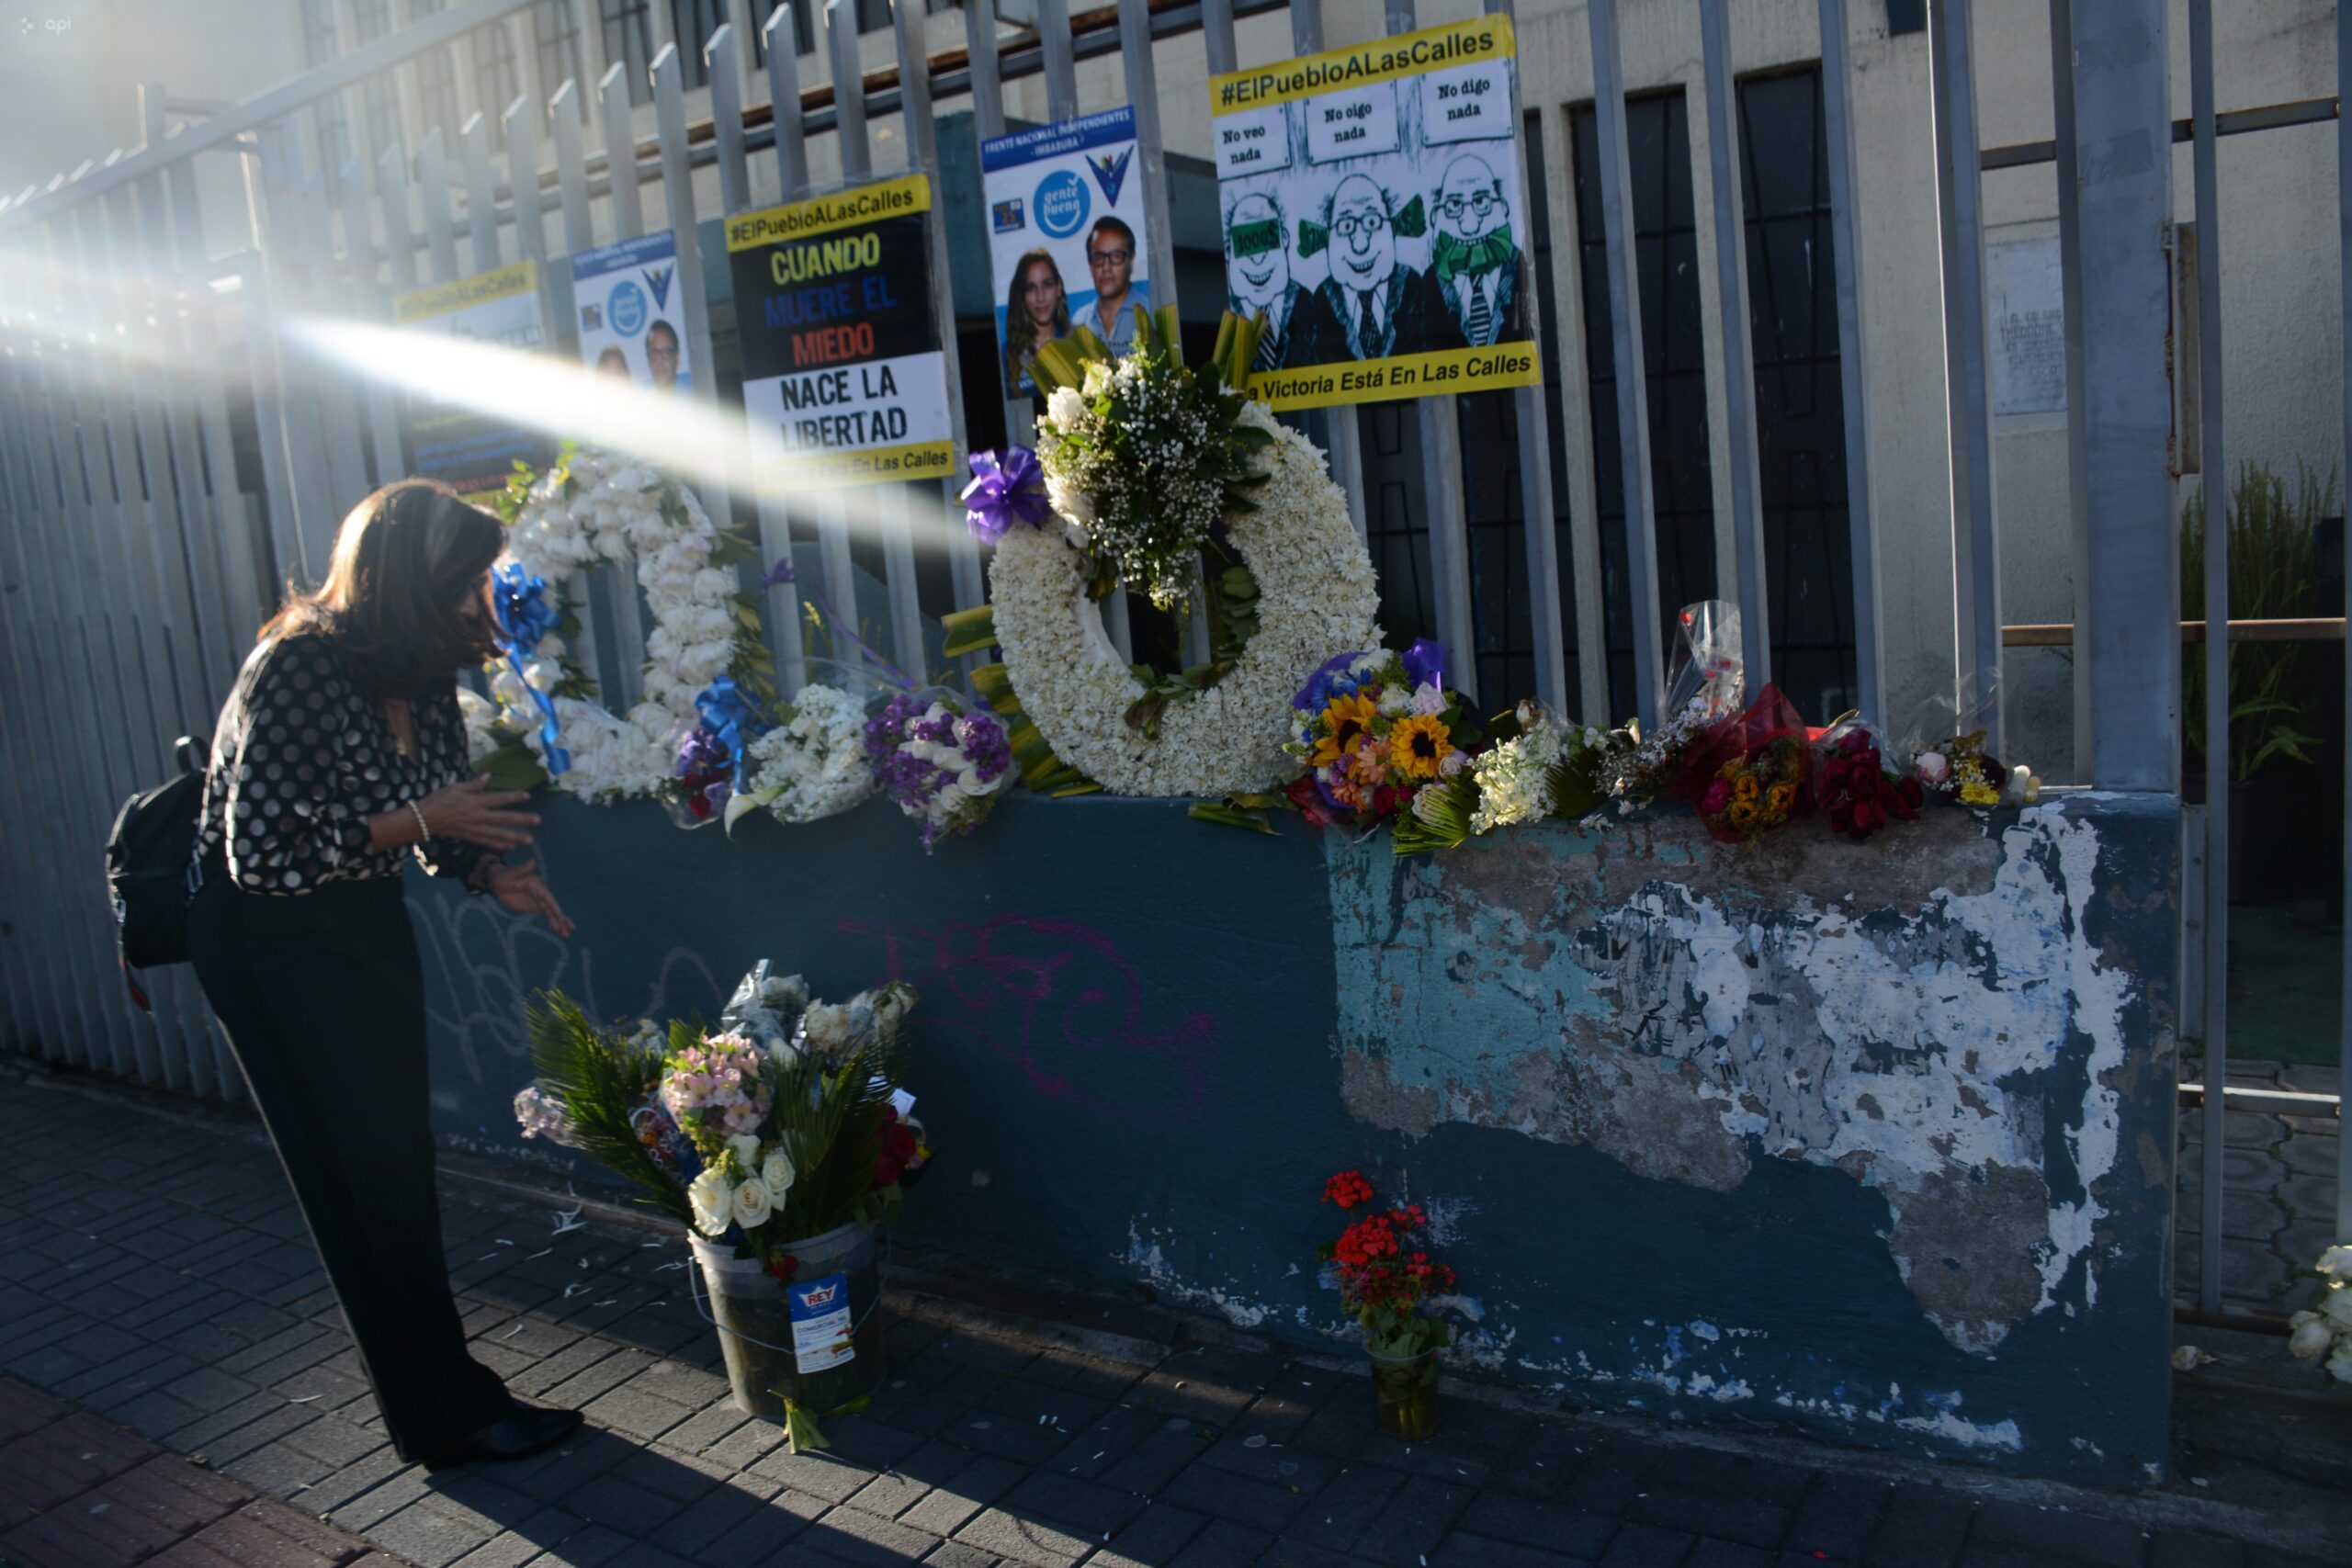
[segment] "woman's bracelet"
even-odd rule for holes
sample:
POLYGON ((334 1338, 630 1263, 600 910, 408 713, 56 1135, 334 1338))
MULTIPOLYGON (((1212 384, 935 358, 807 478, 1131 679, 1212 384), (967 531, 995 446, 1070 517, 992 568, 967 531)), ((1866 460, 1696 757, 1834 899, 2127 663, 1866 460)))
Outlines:
POLYGON ((419 830, 419 842, 423 842, 432 836, 431 830, 418 801, 413 799, 408 805, 408 808, 415 818, 419 830))

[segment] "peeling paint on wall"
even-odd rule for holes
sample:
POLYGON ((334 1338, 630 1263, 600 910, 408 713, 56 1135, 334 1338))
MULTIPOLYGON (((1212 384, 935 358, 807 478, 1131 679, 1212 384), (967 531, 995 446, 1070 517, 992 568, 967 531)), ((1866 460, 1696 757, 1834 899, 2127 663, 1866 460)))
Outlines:
POLYGON ((1918 1307, 1953 1346, 1987 1356, 2025 1316, 2097 1301, 2101 1186, 2118 1159, 2118 1090, 2133 977, 2085 935, 2100 849, 2096 823, 2046 805, 1993 833, 1966 813, 1942 810, 1863 847, 1813 835, 1733 851, 1713 843, 1690 818, 1502 835, 1442 859, 1397 860, 1382 842, 1331 850, 1343 1102, 1371 1125, 1417 1135, 1453 1121, 1598 1149, 1645 1177, 1729 1194, 1761 1159, 1797 1160, 1839 1171, 1884 1196, 1889 1253, 1918 1307))

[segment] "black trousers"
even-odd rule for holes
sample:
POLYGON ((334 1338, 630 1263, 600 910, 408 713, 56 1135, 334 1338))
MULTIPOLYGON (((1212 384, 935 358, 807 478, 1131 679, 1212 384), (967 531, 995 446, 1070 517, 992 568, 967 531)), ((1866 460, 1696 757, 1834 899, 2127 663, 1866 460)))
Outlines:
POLYGON ((190 909, 190 943, 195 968, 268 1129, 335 1292, 399 1455, 414 1462, 506 1414, 514 1404, 499 1378, 469 1356, 448 1280, 435 1182, 435 1149, 429 1123, 426 1021, 422 970, 399 878, 334 883, 295 896, 246 895, 216 871, 190 909))

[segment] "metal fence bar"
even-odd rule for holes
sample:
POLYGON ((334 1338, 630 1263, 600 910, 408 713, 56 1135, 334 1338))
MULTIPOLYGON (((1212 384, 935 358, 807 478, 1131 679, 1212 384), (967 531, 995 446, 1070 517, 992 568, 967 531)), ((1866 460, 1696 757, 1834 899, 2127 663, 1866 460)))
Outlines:
POLYGON ((447 282, 459 276, 456 254, 447 164, 439 127, 427 130, 420 144, 417 177, 424 219, 432 283, 447 282))
MULTIPOLYGON (((63 791, 46 787, 50 767, 60 754, 52 744, 19 741, 17 725, 0 729, 0 902, 13 931, 30 934, 43 929, 33 914, 60 907, 62 897, 55 859, 62 834, 54 830, 63 791)), ((18 493, 19 468, 8 434, 13 428, 13 376, 0 364, 0 700, 12 714, 30 716, 57 701, 55 692, 45 692, 32 652, 39 631, 25 608, 38 602, 19 542, 28 522, 18 493)), ((28 942, 0 944, 1 1004, 9 1038, 21 1048, 37 1043, 44 1055, 56 1055, 64 1041, 76 1037, 76 1005, 64 965, 28 942)), ((14 343, 9 322, 0 321, 0 340, 14 343)))
POLYGON ((260 155, 247 164, 248 195, 258 259, 258 299, 250 295, 248 324, 270 348, 279 396, 277 418, 259 435, 266 449, 274 440, 281 445, 292 487, 284 511, 272 510, 272 525, 281 555, 300 561, 303 578, 314 584, 324 580, 332 552, 335 495, 313 368, 289 351, 282 328, 288 315, 282 304, 300 299, 300 279, 293 275, 294 234, 300 224, 300 197, 288 188, 285 160, 286 131, 281 128, 266 128, 259 134, 260 155))
MULTIPOLYGON (((599 112, 604 137, 608 194, 614 215, 615 242, 641 237, 645 229, 632 116, 625 65, 616 62, 604 73, 599 85, 599 112)), ((612 623, 605 630, 613 650, 620 712, 630 711, 641 700, 645 635, 637 581, 633 569, 613 570, 607 579, 612 623)))
MULTIPOLYGON (((2082 340, 2082 240, 2071 32, 2072 0, 2051 0, 2050 17, 2053 98, 2054 152, 2061 264, 2062 307, 2066 355, 2070 556, 2074 582, 2073 627, 2087 639, 2090 607, 2085 590, 2090 573, 2089 494, 2086 467, 2085 359, 2082 340)), ((2072 660, 2074 779, 2076 784, 2089 784, 2094 776, 2094 697, 2088 660, 2072 660)))
POLYGON ((2089 492, 2099 499, 2089 516, 2088 635, 2086 639, 2094 691, 2095 783, 2100 788, 2176 793, 2179 768, 2178 564, 2168 443, 2174 415, 2166 362, 2171 269, 2162 243, 2171 218, 2165 0, 2103 0, 2070 9, 2075 82, 2082 247, 2085 465, 2089 492))
MULTIPOLYGON (((1360 538, 1368 537, 1363 479, 1362 441, 1362 414, 1356 406, 1344 405, 1310 412, 1302 423, 1310 437, 1320 434, 1331 476, 1346 497, 1351 521, 1360 538)), ((1303 57, 1320 52, 1325 49, 1322 0, 1292 0, 1290 12, 1294 51, 1303 57)))
MULTIPOLYGON (((824 0, 824 42, 832 74, 840 164, 843 183, 864 182, 871 174, 863 73, 859 60, 854 0, 824 0)), ((836 614, 848 619, 853 632, 861 630, 862 615, 848 533, 846 499, 840 489, 831 488, 815 492, 809 505, 819 540, 826 591, 836 614)), ((835 630, 831 634, 835 657, 844 664, 857 663, 861 655, 835 630)))
MULTIPOLYGON (((1476 639, 1471 593, 1469 547, 1464 497, 1464 470, 1459 401, 1453 394, 1414 399, 1411 410, 1419 438, 1420 479, 1438 637, 1454 653, 1446 669, 1447 681, 1475 697, 1476 694, 1476 639)), ((1417 26, 1415 0, 1385 0, 1385 21, 1391 36, 1413 31, 1417 26)), ((1333 425, 1355 426, 1358 421, 1355 408, 1334 410, 1333 425)))
MULTIPOLYGON (((2192 160, 2195 206, 2200 236, 2199 354, 2203 389, 2201 490, 2207 523, 2202 542, 2207 607, 2228 606, 2229 540, 2222 415, 2221 263, 2211 0, 2188 0, 2189 62, 2194 141, 2192 160)), ((2220 1309, 2223 1182, 2212 1179, 2225 1138, 2229 902, 2229 811, 2218 807, 2206 812, 2207 842, 2203 937, 2206 972, 2202 1024, 2206 1099, 2202 1120, 2209 1176, 2202 1191, 2202 1240, 2207 1255, 2199 1278, 2199 1308, 2210 1313, 2220 1309)), ((2229 800, 2229 637, 2213 637, 2203 646, 2207 690, 2205 772, 2208 806, 2229 800)))
POLYGON ((1632 620, 1636 713, 1645 730, 1656 728, 1665 694, 1645 357, 1623 73, 1616 0, 1590 0, 1588 10, 1593 63, 1596 136, 1611 314, 1632 620))
POLYGON ((1735 543, 1744 671, 1750 693, 1771 681, 1769 581, 1760 499, 1760 469, 1746 255, 1747 243, 1738 109, 1724 0, 1701 0, 1700 8, 1721 344, 1728 430, 1725 496, 1735 543))
POLYGON ((502 112, 507 177, 513 203, 512 209, 518 259, 541 263, 543 276, 548 259, 544 210, 539 186, 538 108, 528 96, 517 96, 502 112))
MULTIPOLYGON (((368 468, 363 448, 358 401, 366 394, 356 378, 327 370, 314 362, 305 367, 306 378, 315 390, 317 413, 324 438, 329 483, 325 515, 318 521, 331 532, 346 511, 368 491, 368 468)), ((346 288, 338 277, 328 194, 322 170, 303 176, 291 219, 292 235, 300 265, 301 303, 316 314, 356 314, 356 288, 346 288)), ((296 172, 300 169, 301 154, 299 140, 288 137, 282 145, 296 172)))
POLYGON ((720 180, 722 213, 732 213, 747 209, 751 204, 741 85, 737 56, 745 52, 731 24, 722 23, 711 35, 703 51, 720 180))
MULTIPOLYGON (((346 239, 350 300, 356 319, 380 322, 390 321, 390 304, 377 278, 368 185, 361 163, 347 160, 336 183, 346 239)), ((378 486, 402 476, 402 450, 398 410, 391 389, 380 380, 367 378, 356 390, 366 406, 369 446, 373 454, 371 479, 378 486)))
MULTIPOLYGON (((978 156, 980 146, 1006 133, 994 0, 968 0, 964 8, 968 66, 975 128, 975 164, 971 175, 985 186, 985 175, 978 156)), ((1033 446, 1035 436, 1033 399, 1008 391, 1003 403, 1008 445, 1033 446)))
MULTIPOLYGON (((8 627, 9 712, 25 716, 32 729, 26 745, 32 761, 12 757, 7 772, 19 791, 14 820, 31 851, 30 875, 11 874, 6 883, 13 896, 32 897, 44 911, 69 910, 75 901, 64 845, 87 829, 85 777, 68 774, 69 766, 90 772, 90 738, 71 735, 66 714, 93 712, 86 671, 71 656, 74 634, 53 581, 58 559, 43 539, 56 494, 35 456, 31 409, 42 401, 36 324, 18 318, 8 333, 17 351, 0 361, 0 481, 5 481, 7 518, 1 561, 21 592, 0 603, 8 627), (45 615, 27 613, 34 603, 49 607, 45 615)), ((93 949, 71 941, 51 963, 36 952, 29 965, 40 977, 44 1056, 94 1061, 113 1030, 99 1001, 93 949)))
POLYGON ((478 274, 504 265, 498 232, 495 183, 490 156, 488 126, 484 115, 478 111, 469 117, 460 129, 470 252, 470 271, 478 274))
MULTIPOLYGON (((119 532, 105 519, 110 502, 98 492, 84 450, 99 427, 86 382, 95 373, 85 310, 62 288, 64 277, 86 278, 86 269, 68 258, 66 232, 75 222, 70 214, 45 227, 51 279, 37 304, 56 324, 43 349, 57 355, 44 389, 48 460, 56 465, 61 502, 49 547, 72 564, 52 581, 53 601, 81 645, 80 659, 88 674, 82 693, 98 717, 97 791, 85 773, 80 793, 118 800, 161 773, 152 714, 137 671, 136 630, 119 611, 122 597, 105 590, 128 575, 104 563, 119 550, 119 532)), ((152 1078, 159 1059, 152 1021, 127 1017, 119 994, 103 998, 109 1057, 116 1073, 152 1078)), ((93 954, 104 951, 94 910, 76 898, 74 910, 93 954)), ((84 815, 85 842, 98 842, 105 831, 95 808, 84 815)))
MULTIPOLYGON (((2347 457, 2352 457, 2352 118, 2338 116, 2337 135, 2340 257, 2345 401, 2344 413, 2347 457)), ((2341 984, 2339 1050, 2339 1091, 2343 1103, 2352 1103, 2352 980, 2341 984)), ((2352 1237, 2352 1139, 2340 1138, 2336 1189, 2337 1240, 2352 1237)), ((2339 101, 2352 93, 2352 7, 2338 6, 2336 34, 2339 101)), ((2346 655, 2346 737, 2352 737, 2352 640, 2347 640, 2346 655)), ((2342 882, 2346 892, 2352 894, 2352 832, 2346 832, 2342 882)), ((2344 928, 2342 975, 2352 976, 2352 921, 2344 928)), ((2347 769, 2346 821, 2352 823, 2352 769, 2347 769)))
MULTIPOLYGON (((1880 625, 1881 571, 1870 476, 1870 401, 1856 198, 1857 139, 1853 129, 1852 65, 1845 0, 1817 0, 1827 177, 1837 309, 1845 454, 1845 472, 1856 656, 1857 705, 1873 722, 1889 723, 1880 625)), ((2053 15, 2067 0, 2052 0, 2053 15)))
MULTIPOLYGON (((781 199, 788 199, 807 184, 806 152, 797 74, 794 4, 789 0, 771 12, 763 35, 771 102, 777 107, 773 142, 781 199)), ((765 600, 770 643, 777 658, 780 687, 789 696, 807 683, 805 631, 797 581, 788 578, 769 584, 765 600)), ((763 559, 770 563, 795 560, 788 508, 764 487, 755 487, 763 559)))
POLYGON ((579 83, 568 78, 557 90, 550 103, 550 125, 556 157, 559 196, 567 254, 575 255, 594 245, 585 168, 579 83))
MULTIPOLYGON (((1536 698, 1555 712, 1567 712, 1566 619, 1561 587, 1555 503, 1551 461, 1549 412, 1543 385, 1514 389, 1510 396, 1517 439, 1522 532, 1536 698)), ((1519 222, 1532 232, 1532 212, 1524 118, 1529 110, 1521 103, 1521 123, 1513 129, 1519 172, 1513 197, 1519 222)), ((1547 352, 1532 251, 1528 249, 1522 299, 1529 336, 1540 355, 1547 352)), ((1512 17, 1514 0, 1485 0, 1485 14, 1512 17)))
MULTIPOLYGON (((944 189, 933 114, 934 95, 923 36, 922 8, 908 0, 894 0, 903 128, 911 164, 927 176, 934 194, 934 210, 926 222, 934 316, 939 323, 950 425, 955 445, 954 462, 938 498, 943 514, 952 516, 968 447, 959 345, 956 326, 947 234, 944 213, 944 189)), ((945 542, 956 608, 972 608, 986 599, 978 540, 959 529, 945 542)), ((910 542, 905 602, 920 624, 910 542)), ((910 656, 922 660, 919 638, 910 656)))
MULTIPOLYGON (((683 65, 677 48, 665 45, 654 61, 650 72, 655 99, 657 133, 668 219, 674 240, 680 302, 695 368, 688 395, 705 410, 717 410, 718 380, 691 170, 687 161, 687 135, 684 106, 683 65)), ((723 447, 715 473, 707 472, 700 497, 712 523, 723 528, 733 525, 732 486, 727 474, 736 454, 723 447)))
POLYGON ((1982 703, 1987 750, 2001 755, 2003 694, 1998 692, 2000 590, 1992 489, 1991 418, 1984 293, 1982 191, 1970 7, 1966 0, 1934 0, 1930 7, 1930 59, 1936 140, 1952 502, 1956 671, 1974 690, 1961 696, 1962 719, 1970 718, 1970 702, 1982 703))

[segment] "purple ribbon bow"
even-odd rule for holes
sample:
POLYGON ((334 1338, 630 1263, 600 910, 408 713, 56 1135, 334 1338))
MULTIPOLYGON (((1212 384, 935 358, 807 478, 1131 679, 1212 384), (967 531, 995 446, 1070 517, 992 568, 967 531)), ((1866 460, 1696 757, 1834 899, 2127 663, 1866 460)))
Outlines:
POLYGON ((1442 692, 1445 686, 1444 671, 1449 654, 1443 644, 1436 639, 1424 637, 1416 640, 1401 657, 1403 665, 1413 685, 1433 684, 1442 692))
POLYGON ((1001 452, 975 451, 967 458, 974 477, 959 496, 967 505, 967 527, 973 536, 994 544, 1018 521, 1035 527, 1044 523, 1050 508, 1044 492, 1042 469, 1035 450, 1015 445, 1001 452))

